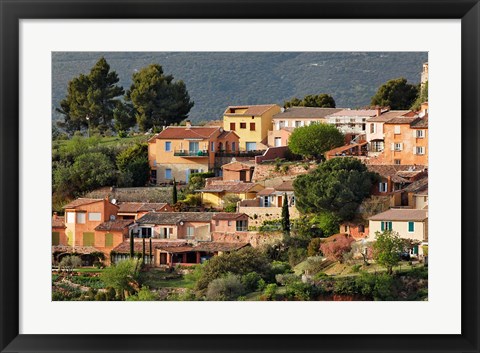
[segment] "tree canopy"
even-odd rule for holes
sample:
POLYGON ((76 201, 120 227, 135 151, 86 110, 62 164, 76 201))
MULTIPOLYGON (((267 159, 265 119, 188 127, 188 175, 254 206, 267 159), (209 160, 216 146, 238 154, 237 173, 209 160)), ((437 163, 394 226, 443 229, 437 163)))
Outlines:
POLYGON ((394 265, 397 265, 400 260, 400 254, 404 247, 404 241, 400 237, 398 233, 390 230, 385 230, 384 232, 375 232, 375 241, 373 244, 373 257, 378 263, 386 268, 388 274, 392 274, 394 265))
POLYGON ((109 129, 114 115, 114 109, 121 104, 118 97, 124 94, 123 88, 117 85, 119 78, 115 71, 110 71, 110 66, 103 56, 92 68, 88 75, 81 74, 77 77, 73 78, 68 84, 68 90, 67 95, 60 103, 60 108, 56 108, 64 117, 64 121, 58 124, 70 133, 84 129, 97 129, 101 132, 105 131, 109 129))
POLYGON ((331 95, 327 94, 320 94, 316 95, 306 95, 303 99, 299 99, 295 97, 288 101, 284 101, 284 107, 286 108, 295 106, 312 107, 335 108, 336 104, 334 99, 331 95))
POLYGON ((390 106, 389 107, 394 110, 410 109, 410 108, 416 100, 419 93, 419 85, 407 84, 407 79, 403 78, 396 78, 388 81, 379 88, 371 100, 371 105, 376 105, 384 107, 390 106))
POLYGON ((314 158, 318 160, 322 159, 325 152, 337 147, 343 146, 345 142, 344 136, 335 126, 328 124, 313 124, 297 128, 292 133, 289 139, 289 148, 293 153, 301 155, 307 158, 314 158))
POLYGON ((190 98, 183 81, 174 81, 173 75, 165 75, 162 66, 156 64, 152 64, 134 73, 132 77, 132 84, 125 97, 126 101, 131 102, 134 109, 137 122, 141 130, 145 131, 153 127, 158 127, 178 123, 187 118, 188 114, 194 103, 190 98))
POLYGON ((304 213, 317 213, 327 211, 338 217, 339 221, 352 219, 358 207, 367 196, 369 196, 372 185, 376 178, 375 174, 368 171, 366 167, 362 162, 354 158, 347 157, 343 158, 334 158, 323 163, 313 170, 308 174, 298 176, 293 182, 296 198, 296 205, 299 210, 304 213))
POLYGON ((428 80, 421 89, 421 91, 418 97, 413 104, 411 108, 412 110, 416 111, 420 110, 421 106, 422 103, 427 102, 428 102, 428 80))

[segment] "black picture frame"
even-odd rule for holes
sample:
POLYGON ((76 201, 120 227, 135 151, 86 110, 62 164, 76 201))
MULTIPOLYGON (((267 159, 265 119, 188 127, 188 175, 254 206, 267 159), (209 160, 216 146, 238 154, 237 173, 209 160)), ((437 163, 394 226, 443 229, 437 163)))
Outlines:
POLYGON ((0 248, 1 255, 0 284, 0 348, 2 352, 479 352, 479 231, 479 129, 479 104, 480 6, 477 0, 270 0, 247 1, 207 0, 96 1, 78 0, 28 0, 24 1, 0 0, 1 21, 0 158, 0 248), (461 105, 462 151, 462 212, 461 219, 462 239, 461 243, 462 259, 461 316, 462 334, 456 335, 204 335, 19 335, 19 271, 18 267, 19 245, 18 237, 19 217, 19 130, 19 19, 91 19, 110 19, 195 18, 262 18, 301 19, 318 18, 355 19, 359 18, 380 19, 461 19, 462 91, 461 105))

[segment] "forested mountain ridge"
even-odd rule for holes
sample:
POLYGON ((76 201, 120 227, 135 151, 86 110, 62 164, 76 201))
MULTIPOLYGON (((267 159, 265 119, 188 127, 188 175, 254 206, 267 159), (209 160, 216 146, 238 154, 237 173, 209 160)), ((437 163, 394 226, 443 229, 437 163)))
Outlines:
POLYGON ((66 95, 68 82, 75 77, 82 73, 86 74, 100 57, 104 56, 113 70, 117 72, 122 86, 126 89, 130 88, 132 74, 147 65, 155 63, 162 65, 165 74, 172 74, 175 79, 184 81, 191 98, 195 103, 190 113, 191 121, 196 121, 220 119, 227 105, 281 103, 294 97, 301 98, 308 94, 328 93, 334 97, 337 107, 347 107, 354 108, 366 106, 380 85, 393 78, 404 77, 411 83, 419 83, 422 64, 428 60, 427 52, 255 52, 54 52, 52 56, 52 120, 63 118, 55 109, 66 95))

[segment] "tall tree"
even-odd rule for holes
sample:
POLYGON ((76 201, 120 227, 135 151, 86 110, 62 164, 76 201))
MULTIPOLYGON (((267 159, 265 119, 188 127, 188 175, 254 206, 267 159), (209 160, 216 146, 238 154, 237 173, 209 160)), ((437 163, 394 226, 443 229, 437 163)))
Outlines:
POLYGON ((127 132, 131 128, 135 126, 136 122, 134 113, 133 108, 130 104, 125 104, 119 103, 113 112, 114 123, 114 127, 117 132, 127 132))
POLYGON ((339 146, 343 146, 345 142, 343 134, 334 126, 329 124, 312 124, 310 125, 297 128, 293 131, 289 139, 289 148, 293 153, 301 155, 306 158, 313 158, 319 160, 323 159, 323 154, 329 150, 339 146))
POLYGON ((360 161, 354 158, 347 157, 345 158, 334 158, 321 164, 314 170, 308 174, 298 176, 293 182, 296 198, 296 206, 302 213, 316 213, 328 211, 332 213, 339 221, 348 220, 353 218, 358 207, 361 203, 369 194, 374 181, 376 180, 375 175, 367 170, 366 166, 360 161))
POLYGON ((375 232, 375 241, 373 244, 373 257, 378 263, 386 268, 387 274, 391 275, 393 272, 393 267, 399 263, 400 259, 400 254, 404 247, 404 241, 400 237, 398 233, 390 230, 385 230, 384 232, 375 232))
POLYGON ((124 94, 123 88, 117 85, 119 78, 115 71, 110 71, 110 66, 103 56, 92 68, 88 75, 81 74, 77 77, 73 78, 68 84, 67 96, 60 103, 60 107, 56 110, 64 115, 64 121, 59 124, 71 133, 84 129, 97 128, 102 132, 110 128, 114 113, 112 111, 122 103, 116 98, 124 94))
POLYGON ((371 100, 371 104, 385 107, 388 106, 392 109, 396 110, 403 109, 409 109, 416 100, 419 93, 419 85, 407 84, 407 79, 403 78, 396 78, 388 81, 379 88, 371 100))
POLYGON ((331 95, 327 94, 320 94, 316 95, 306 95, 303 99, 299 99, 295 97, 289 101, 285 101, 284 106, 285 108, 297 106, 312 107, 335 108, 336 104, 334 99, 331 95))
POLYGON ((289 233, 290 231, 290 218, 288 204, 288 200, 287 195, 285 192, 282 208, 282 217, 281 219, 282 229, 284 233, 289 233))
POLYGON ((178 192, 175 177, 173 181, 172 196, 172 204, 175 205, 178 201, 178 192))
POLYGON ((411 108, 412 110, 416 111, 420 110, 421 106, 422 103, 427 102, 428 102, 428 80, 421 89, 421 91, 418 97, 413 104, 411 108))
POLYGON ((153 127, 159 127, 163 125, 169 125, 180 122, 188 117, 188 113, 194 104, 191 100, 183 81, 174 81, 173 75, 165 75, 162 66, 156 64, 152 64, 133 74, 132 79, 133 82, 125 97, 128 102, 131 102, 135 110, 135 115, 139 126, 141 130, 145 131, 153 127))

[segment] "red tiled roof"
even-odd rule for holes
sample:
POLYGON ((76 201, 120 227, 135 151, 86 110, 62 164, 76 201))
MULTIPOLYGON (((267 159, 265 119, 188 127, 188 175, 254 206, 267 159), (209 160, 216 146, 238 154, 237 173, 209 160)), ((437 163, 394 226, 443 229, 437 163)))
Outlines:
POLYGON ((370 164, 366 166, 369 171, 379 174, 381 177, 386 178, 390 177, 393 182, 408 182, 407 178, 410 178, 420 173, 425 172, 425 167, 418 165, 390 165, 392 164, 384 165, 376 165, 370 164))
MULTIPOLYGON (((178 247, 189 246, 184 240, 180 240, 176 241, 160 239, 152 239, 152 250, 157 249, 162 249, 166 247, 178 247)), ((128 254, 130 253, 130 239, 121 243, 114 248, 112 252, 128 254)), ((141 253, 143 250, 143 243, 142 239, 134 239, 134 253, 141 253)), ((147 254, 150 254, 149 247, 150 239, 145 239, 145 250, 147 254)))
POLYGON ((69 253, 76 254, 89 254, 93 253, 100 252, 100 250, 92 246, 74 246, 76 247, 61 245, 54 245, 56 246, 52 246, 52 253, 69 253))
POLYGON ((249 170, 252 168, 254 168, 254 165, 250 164, 242 163, 243 162, 234 161, 236 162, 232 162, 222 165, 222 169, 227 170, 234 171, 249 170))
POLYGON ((293 182, 293 180, 288 180, 286 181, 285 181, 279 185, 275 187, 275 190, 280 191, 294 191, 293 182))
POLYGON ((388 121, 393 118, 400 117, 404 116, 408 114, 413 113, 411 110, 392 110, 383 113, 379 116, 377 116, 367 119, 367 122, 384 122, 388 121))
POLYGON ((103 201, 103 199, 84 198, 80 198, 71 202, 64 206, 62 207, 65 209, 73 209, 77 207, 93 203, 103 201))
POLYGON ((398 124, 396 125, 405 124, 414 124, 420 118, 416 117, 397 117, 391 119, 384 123, 387 124, 398 124))
MULTIPOLYGON (((373 117, 377 115, 377 111, 372 109, 361 109, 357 110, 351 109, 345 109, 338 112, 329 115, 329 117, 343 117, 341 116, 352 117, 358 116, 367 117, 373 117)), ((387 110, 382 110, 385 111, 387 110)))
POLYGON ((52 227, 55 228, 66 228, 65 225, 64 221, 64 217, 62 216, 57 216, 53 218, 52 219, 52 227))
POLYGON ((428 128, 428 114, 421 118, 417 121, 411 124, 411 128, 428 128))
POLYGON ((96 227, 94 229, 98 231, 121 231, 123 230, 134 222, 133 220, 115 220, 111 221, 107 221, 100 224, 96 227))
POLYGON ((207 139, 211 137, 215 133, 220 131, 221 127, 195 127, 193 126, 189 128, 185 127, 175 127, 169 126, 158 134, 156 138, 159 139, 207 139))
POLYGON ((214 220, 235 220, 239 218, 243 218, 248 217, 245 213, 233 213, 225 212, 221 212, 219 213, 215 213, 213 217, 211 218, 214 220))
POLYGON ((313 119, 317 118, 318 119, 322 119, 329 115, 344 110, 341 108, 329 108, 307 107, 288 107, 284 112, 276 114, 272 117, 275 119, 300 119, 304 118, 313 119))
POLYGON ((248 243, 237 243, 215 242, 202 242, 195 246, 194 245, 194 250, 197 251, 211 252, 222 251, 234 251, 251 245, 248 243))
POLYGON ((236 181, 227 181, 213 180, 204 187, 200 192, 210 192, 215 193, 224 192, 237 193, 248 192, 258 184, 248 182, 236 181))
POLYGON ((217 137, 217 139, 225 139, 228 135, 232 134, 236 136, 238 138, 239 138, 238 134, 237 134, 233 131, 229 131, 223 130, 217 137))
POLYGON ((257 193, 258 196, 265 196, 273 194, 275 191, 275 189, 273 188, 266 188, 262 190, 257 193))
POLYGON ((119 208, 118 213, 134 213, 143 212, 158 211, 160 210, 168 204, 164 203, 151 203, 131 202, 120 202, 122 203, 118 203, 119 208))
POLYGON ((182 221, 185 222, 202 222, 209 223, 211 220, 214 214, 209 212, 151 212, 146 214, 142 217, 137 220, 138 223, 143 224, 176 224, 182 221))
POLYGON ((410 209, 389 209, 389 210, 373 216, 368 219, 371 220, 376 220, 383 221, 381 220, 390 221, 422 221, 428 218, 428 213, 426 210, 410 209))
POLYGON ((230 106, 225 110, 224 115, 231 116, 239 115, 240 116, 246 116, 244 115, 253 116, 258 116, 263 114, 269 110, 273 107, 278 106, 275 104, 271 104, 267 105, 256 105, 234 106, 230 106), (233 109, 245 109, 247 110, 243 113, 239 114, 240 113, 232 113, 231 110, 233 109))

